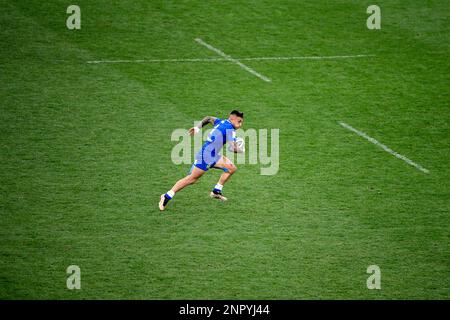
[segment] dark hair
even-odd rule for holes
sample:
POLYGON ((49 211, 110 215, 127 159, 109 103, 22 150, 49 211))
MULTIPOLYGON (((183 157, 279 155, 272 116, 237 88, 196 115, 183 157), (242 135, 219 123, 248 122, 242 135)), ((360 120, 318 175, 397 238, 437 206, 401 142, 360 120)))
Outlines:
POLYGON ((230 112, 230 115, 235 115, 239 117, 244 118, 244 113, 237 110, 234 110, 230 112))

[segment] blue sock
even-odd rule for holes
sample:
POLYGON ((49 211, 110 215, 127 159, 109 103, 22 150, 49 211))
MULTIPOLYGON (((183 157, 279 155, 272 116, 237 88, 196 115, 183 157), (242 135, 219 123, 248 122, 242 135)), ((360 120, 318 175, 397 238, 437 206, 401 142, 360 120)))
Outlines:
POLYGON ((165 197, 170 200, 171 199, 172 199, 175 194, 175 192, 171 190, 169 190, 166 194, 165 192, 165 197))
POLYGON ((222 191, 223 185, 219 184, 216 184, 214 188, 213 187, 213 192, 216 193, 221 193, 222 191))

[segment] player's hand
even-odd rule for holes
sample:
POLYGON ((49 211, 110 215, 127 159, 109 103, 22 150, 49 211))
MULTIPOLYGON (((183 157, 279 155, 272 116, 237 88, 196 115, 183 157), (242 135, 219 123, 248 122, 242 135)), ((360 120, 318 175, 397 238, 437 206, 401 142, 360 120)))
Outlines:
POLYGON ((244 153, 244 151, 239 149, 239 148, 235 142, 231 142, 230 145, 231 143, 230 147, 230 151, 234 152, 235 153, 244 153))
POLYGON ((201 130, 197 127, 193 127, 188 130, 188 134, 192 136, 193 135, 197 133, 197 132, 201 130))

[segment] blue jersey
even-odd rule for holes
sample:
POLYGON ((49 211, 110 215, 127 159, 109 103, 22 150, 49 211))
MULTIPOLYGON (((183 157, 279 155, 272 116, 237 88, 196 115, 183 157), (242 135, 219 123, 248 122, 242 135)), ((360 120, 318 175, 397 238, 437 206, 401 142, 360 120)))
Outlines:
POLYGON ((212 131, 208 135, 207 139, 203 145, 201 150, 197 153, 194 164, 197 166, 201 164, 205 164, 208 166, 212 165, 220 159, 220 151, 227 142, 236 140, 236 134, 235 129, 232 124, 228 119, 224 120, 217 118, 214 122, 214 127, 212 131))

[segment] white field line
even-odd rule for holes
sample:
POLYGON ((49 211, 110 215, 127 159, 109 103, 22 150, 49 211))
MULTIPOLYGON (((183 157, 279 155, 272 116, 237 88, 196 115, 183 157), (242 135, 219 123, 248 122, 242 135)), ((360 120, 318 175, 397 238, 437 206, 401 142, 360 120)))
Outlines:
POLYGON ((369 141, 374 144, 378 146, 387 152, 404 161, 410 165, 415 167, 417 169, 427 174, 429 173, 429 170, 428 170, 404 156, 394 151, 385 145, 379 142, 375 139, 369 136, 365 133, 356 129, 349 125, 343 122, 339 122, 340 125, 345 128, 353 132, 369 141))
POLYGON ((372 57, 376 55, 370 55, 360 54, 358 55, 346 55, 324 56, 303 56, 281 57, 261 57, 239 58, 239 60, 248 61, 254 61, 273 60, 315 60, 336 59, 344 59, 355 58, 368 57, 372 57))
MULTIPOLYGON (((173 62, 218 62, 229 61, 228 59, 222 58, 178 58, 174 59, 147 59, 125 60, 95 60, 87 61, 88 64, 100 64, 123 63, 150 63, 173 62)), ((338 59, 348 59, 355 58, 372 57, 376 55, 367 55, 361 54, 359 55, 346 55, 324 56, 303 56, 281 57, 258 57, 238 58, 235 60, 244 61, 272 61, 295 60, 315 60, 338 59)))
POLYGON ((226 59, 220 58, 183 58, 179 59, 151 59, 147 60, 143 59, 137 60, 97 60, 87 61, 88 64, 115 63, 149 63, 170 62, 209 62, 222 61, 226 61, 226 59))
POLYGON ((225 59, 236 64, 241 67, 241 68, 254 75, 262 80, 267 82, 271 82, 271 79, 257 72, 251 68, 242 63, 238 60, 231 57, 220 50, 210 45, 199 38, 196 38, 195 41, 200 44, 213 51, 224 58, 225 59))

